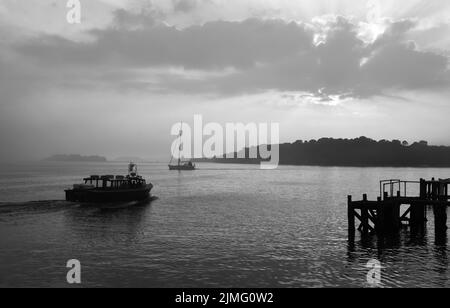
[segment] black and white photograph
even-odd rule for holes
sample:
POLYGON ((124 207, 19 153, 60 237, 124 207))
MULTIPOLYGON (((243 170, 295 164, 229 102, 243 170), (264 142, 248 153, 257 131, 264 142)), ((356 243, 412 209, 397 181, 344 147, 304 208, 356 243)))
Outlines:
POLYGON ((199 306, 246 304, 275 304, 284 300, 282 290, 310 289, 450 288, 448 210, 450 203, 450 0, 0 0, 0 288, 122 288, 171 289, 171 294, 155 291, 153 296, 169 303, 199 306))

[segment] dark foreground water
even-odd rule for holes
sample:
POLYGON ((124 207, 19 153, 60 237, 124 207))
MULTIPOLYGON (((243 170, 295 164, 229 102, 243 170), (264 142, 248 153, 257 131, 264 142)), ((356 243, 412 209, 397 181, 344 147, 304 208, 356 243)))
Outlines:
POLYGON ((25 286, 66 287, 66 260, 79 259, 82 266, 82 286, 121 287, 360 287, 367 286, 365 264, 374 257, 382 263, 382 286, 436 287, 449 287, 448 254, 447 238, 435 239, 432 214, 424 235, 412 237, 407 229, 382 245, 374 238, 361 240, 358 236, 352 245, 347 239, 346 195, 368 193, 370 198, 377 198, 379 179, 396 178, 416 180, 422 177, 450 177, 450 169, 280 167, 273 171, 260 171, 257 166, 237 165, 201 164, 199 171, 182 173, 168 171, 166 164, 140 164, 140 173, 156 185, 152 193, 159 198, 151 202, 92 206, 64 202, 63 190, 83 177, 92 174, 125 174, 126 165, 117 163, 97 164, 39 163, 41 164, 0 165, 0 287, 25 286))

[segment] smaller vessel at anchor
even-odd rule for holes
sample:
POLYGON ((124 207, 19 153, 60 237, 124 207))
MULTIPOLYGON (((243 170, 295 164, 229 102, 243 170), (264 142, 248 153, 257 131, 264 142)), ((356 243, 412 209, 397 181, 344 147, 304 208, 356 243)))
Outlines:
POLYGON ((191 161, 185 162, 181 162, 180 159, 177 165, 169 165, 169 170, 174 170, 187 171, 191 171, 196 169, 195 163, 194 165, 191 161))
POLYGON ((187 161, 182 161, 181 156, 181 152, 183 148, 182 138, 183 132, 182 127, 183 129, 183 123, 181 122, 180 130, 178 138, 179 139, 178 154, 177 164, 172 164, 174 158, 172 154, 172 156, 171 160, 168 166, 169 170, 188 171, 196 170, 196 166, 191 160, 187 161))
POLYGON ((75 184, 72 189, 65 190, 66 198, 67 201, 78 202, 90 202, 94 203, 109 202, 121 202, 142 201, 150 198, 150 192, 153 187, 152 183, 147 184, 145 179, 138 175, 136 164, 130 163, 128 167, 128 176, 116 175, 105 175, 103 176, 93 175, 88 178, 83 179, 84 184, 75 184))

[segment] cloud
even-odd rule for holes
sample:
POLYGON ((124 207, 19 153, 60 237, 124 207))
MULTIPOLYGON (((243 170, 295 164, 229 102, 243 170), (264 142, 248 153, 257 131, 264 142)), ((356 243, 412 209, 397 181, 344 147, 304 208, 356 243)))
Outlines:
POLYGON ((450 33, 450 22, 444 23, 444 22, 425 26, 414 29, 408 33, 408 38, 415 41, 420 46, 427 49, 431 50, 440 51, 438 50, 450 51, 450 36, 447 34, 450 33))
POLYGON ((359 97, 377 96, 390 89, 414 89, 440 87, 448 87, 449 75, 447 57, 438 53, 422 51, 412 42, 408 40, 408 35, 417 25, 415 21, 405 20, 389 23, 384 33, 371 43, 362 40, 359 34, 359 24, 341 16, 328 17, 311 24, 252 18, 240 22, 216 21, 180 29, 162 23, 143 12, 136 14, 117 9, 113 25, 105 29, 90 30, 91 41, 77 42, 58 36, 45 35, 15 46, 16 51, 37 65, 56 67, 61 70, 82 71, 86 79, 94 83, 100 69, 107 78, 97 81, 101 84, 109 83, 113 86, 137 88, 149 91, 200 93, 214 93, 218 95, 233 95, 262 92, 269 90, 290 91, 305 91, 322 95, 341 95, 359 97), (204 78, 190 78, 188 72, 203 72, 204 78), (217 72, 222 70, 234 73, 220 74, 207 74, 212 71, 217 72), (183 70, 184 74, 174 74, 175 70, 183 70))
POLYGON ((199 0, 172 0, 173 5, 174 7, 174 11, 177 12, 181 12, 186 13, 190 12, 196 8, 199 4, 199 0))
POLYGON ((181 30, 162 24, 153 24, 148 22, 137 28, 129 28, 130 20, 139 20, 140 16, 133 18, 123 11, 119 11, 116 19, 120 22, 113 27, 103 30, 91 30, 91 35, 95 38, 94 42, 80 43, 56 36, 45 36, 18 46, 17 50, 23 54, 36 59, 45 63, 51 63, 63 66, 74 64, 79 65, 96 63, 100 65, 104 64, 122 66, 150 67, 159 66, 180 66, 191 69, 210 69, 230 67, 245 68, 254 66, 258 63, 272 62, 294 55, 299 52, 311 48, 311 34, 307 32, 304 26, 293 23, 289 24, 279 20, 267 21, 255 19, 250 19, 243 22, 227 22, 223 21, 211 22, 201 26, 194 26, 181 30))
POLYGON ((368 61, 362 68, 362 73, 373 85, 382 88, 393 86, 395 87, 415 89, 426 88, 436 86, 448 86, 448 81, 447 58, 430 52, 424 52, 418 51, 414 42, 407 44, 398 44, 394 43, 386 45, 376 49, 370 57, 368 61))
MULTIPOLYGON (((166 127, 195 112, 215 114, 217 119, 234 120, 245 114, 242 121, 271 120, 277 114, 280 122, 285 123, 285 117, 292 118, 291 137, 298 138, 298 133, 333 134, 351 135, 356 129, 348 115, 357 112, 366 116, 358 123, 359 131, 371 124, 373 136, 377 136, 381 125, 389 137, 395 119, 406 106, 414 116, 403 116, 411 122, 404 127, 404 135, 416 133, 417 120, 433 107, 433 135, 446 141, 444 116, 447 112, 449 87, 448 57, 449 53, 448 21, 434 18, 436 9, 427 12, 429 19, 420 18, 420 0, 413 0, 414 4, 396 3, 388 20, 383 0, 379 17, 374 14, 373 23, 367 21, 365 5, 351 0, 339 1, 340 9, 328 7, 328 1, 263 1, 267 6, 256 0, 240 5, 241 1, 206 1, 181 2, 162 0, 152 0, 148 6, 138 6, 132 10, 123 0, 103 0, 86 3, 85 22, 81 28, 68 26, 61 12, 43 5, 41 10, 27 4, 3 8, 0 25, 0 155, 16 157, 18 153, 78 152, 78 148, 85 148, 86 154, 114 152, 125 143, 131 148, 147 143, 149 152, 156 148, 166 149, 164 142, 152 142, 165 138, 166 127), (133 138, 145 132, 152 135, 151 143, 133 138), (126 131, 114 129, 118 123, 127 123, 126 131), (397 10, 406 5, 411 13, 403 13, 397 10), (353 11, 359 18, 341 17, 338 13, 348 16, 353 11), (315 109, 318 113, 308 114, 308 108, 315 109), (323 123, 323 131, 318 131, 318 122, 323 123), (311 18, 301 18, 303 13, 311 18), (339 113, 346 116, 339 120, 339 113), (302 128, 304 121, 310 124, 302 128)), ((428 126, 420 130, 424 135, 431 130, 428 126)))
MULTIPOLYGON (((210 81, 209 86, 202 82, 201 89, 209 89, 213 86, 224 94, 256 93, 268 90, 291 91, 307 91, 319 97, 326 95, 340 95, 344 97, 369 97, 375 95, 382 95, 392 89, 435 89, 449 86, 449 73, 447 68, 448 58, 439 54, 421 51, 411 42, 403 40, 403 36, 413 27, 413 23, 405 22, 392 24, 388 31, 374 43, 368 44, 360 40, 357 35, 357 27, 344 18, 339 18, 324 25, 327 30, 323 41, 318 45, 289 57, 239 71, 235 75, 221 77, 210 81)), ((178 80, 172 86, 183 91, 195 89, 196 85, 189 81, 178 80)))

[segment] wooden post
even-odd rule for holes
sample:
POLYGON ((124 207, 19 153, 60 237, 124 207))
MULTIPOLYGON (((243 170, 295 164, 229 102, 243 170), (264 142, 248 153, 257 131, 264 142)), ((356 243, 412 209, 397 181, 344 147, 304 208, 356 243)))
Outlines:
POLYGON ((369 233, 369 216, 368 209, 367 207, 363 207, 362 209, 361 207, 362 228, 362 232, 365 236, 366 235, 369 233))
POLYGON ((433 210, 435 219, 435 230, 436 234, 442 234, 447 232, 447 205, 444 203, 439 203, 441 204, 436 204, 433 206, 433 210))
POLYGON ((433 179, 432 177, 432 182, 431 186, 432 191, 431 195, 432 193, 432 200, 438 200, 438 197, 439 183, 436 182, 434 177, 433 179))
POLYGON ((348 216, 348 230, 349 240, 353 240, 355 235, 356 230, 355 229, 355 219, 354 208, 352 202, 352 197, 350 194, 348 197, 348 210, 347 208, 348 216))
POLYGON ((392 218, 393 223, 393 227, 395 231, 398 231, 401 225, 401 212, 400 210, 401 204, 402 203, 398 202, 394 204, 392 212, 393 217, 392 218))
POLYGON ((378 236, 383 236, 385 231, 384 224, 384 219, 385 213, 384 209, 385 201, 380 201, 382 202, 378 202, 377 207, 377 215, 376 224, 375 228, 378 236))
POLYGON ((421 203, 412 203, 411 205, 410 218, 410 226, 412 231, 423 230, 425 224, 426 218, 425 205, 421 203))
POLYGON ((410 222, 410 227, 415 227, 417 224, 417 207, 415 203, 411 203, 410 208, 410 219, 409 224, 410 222))
POLYGON ((426 183, 424 179, 420 179, 420 199, 424 200, 425 198, 426 200, 426 183))
MULTIPOLYGON (((362 208, 361 209, 361 214, 362 222, 361 220, 362 228, 362 233, 366 235, 369 231, 369 215, 368 211, 367 204, 363 204, 362 208)), ((368 198, 367 194, 363 194, 363 202, 367 202, 368 198)))
POLYGON ((383 209, 384 213, 383 217, 384 221, 383 223, 384 225, 384 229, 389 232, 392 232, 396 230, 395 223, 395 208, 397 204, 394 200, 390 200, 389 202, 385 204, 383 209))

